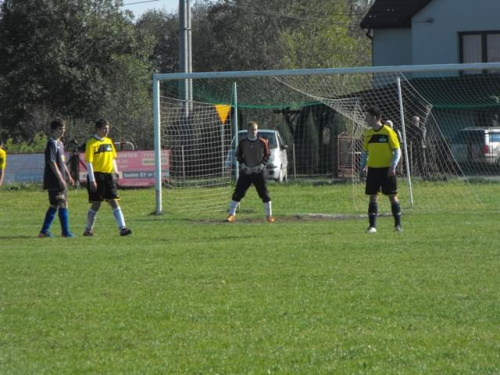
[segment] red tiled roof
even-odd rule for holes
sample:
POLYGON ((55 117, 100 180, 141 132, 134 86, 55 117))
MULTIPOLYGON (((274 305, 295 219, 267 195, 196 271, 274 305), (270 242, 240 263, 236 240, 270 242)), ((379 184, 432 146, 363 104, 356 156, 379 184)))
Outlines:
POLYGON ((433 0, 376 0, 361 22, 361 28, 365 29, 388 28, 404 28, 411 27, 411 18, 433 0))

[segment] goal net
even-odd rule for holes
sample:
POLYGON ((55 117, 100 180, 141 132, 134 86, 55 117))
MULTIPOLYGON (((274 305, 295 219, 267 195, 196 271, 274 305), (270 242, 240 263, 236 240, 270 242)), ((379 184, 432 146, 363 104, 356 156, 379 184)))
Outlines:
MULTIPOLYGON (((333 184, 340 189, 338 206, 330 208, 336 212, 366 212, 364 184, 358 177, 363 133, 367 128, 364 109, 371 104, 381 107, 384 122, 391 121, 400 137, 403 156, 399 166, 399 195, 404 207, 423 210, 461 210, 479 208, 492 205, 490 188, 500 177, 500 63, 474 64, 299 70, 169 74, 154 75, 155 111, 155 145, 157 154, 161 149, 170 150, 171 157, 168 177, 157 178, 157 213, 162 212, 162 203, 166 202, 167 211, 213 212, 226 210, 234 178, 231 157, 232 140, 236 131, 244 128, 248 120, 256 120, 262 129, 277 129, 288 146, 288 171, 289 183, 306 180, 333 184), (469 134, 471 129, 484 132, 469 134), (347 182, 349 194, 344 195, 347 182)), ((157 171, 162 169, 157 158, 157 171)))

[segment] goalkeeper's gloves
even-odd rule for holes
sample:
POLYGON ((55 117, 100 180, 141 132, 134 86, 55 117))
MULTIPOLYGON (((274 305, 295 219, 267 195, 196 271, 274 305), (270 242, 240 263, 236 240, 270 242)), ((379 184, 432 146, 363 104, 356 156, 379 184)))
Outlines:
POLYGON ((250 169, 252 169, 252 173, 257 174, 262 173, 265 168, 265 165, 261 163, 260 165, 259 163, 259 165, 252 168, 250 169))
POLYGON ((243 173, 247 174, 247 175, 252 173, 252 168, 248 167, 245 163, 241 163, 240 166, 240 170, 244 172, 243 173))

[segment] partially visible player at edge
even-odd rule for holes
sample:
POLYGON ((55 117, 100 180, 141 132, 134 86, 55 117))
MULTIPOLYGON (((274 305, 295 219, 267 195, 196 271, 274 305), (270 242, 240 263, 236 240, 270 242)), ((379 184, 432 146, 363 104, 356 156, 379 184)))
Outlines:
POLYGON ((396 133, 389 126, 381 124, 381 112, 378 107, 373 106, 366 109, 366 119, 367 123, 370 127, 364 134, 363 150, 361 159, 360 170, 361 175, 367 172, 366 179, 365 194, 370 196, 368 209, 369 223, 369 227, 366 233, 376 233, 376 221, 378 213, 378 198, 380 191, 389 198, 395 223, 395 231, 401 231, 401 209, 397 194, 397 184, 396 169, 401 156, 400 144, 396 133))
POLYGON ((265 168, 270 156, 270 152, 268 143, 265 139, 258 137, 258 124, 254 121, 250 121, 247 125, 248 134, 246 138, 239 142, 236 152, 236 158, 240 164, 240 173, 229 207, 228 217, 226 219, 227 222, 234 222, 237 208, 239 203, 244 196, 249 187, 254 184, 258 194, 262 201, 266 212, 266 220, 273 223, 275 219, 272 215, 271 199, 268 192, 265 177, 265 168))
POLYGON ((117 154, 113 143, 111 139, 107 137, 110 127, 108 121, 101 119, 95 123, 95 133, 91 139, 86 143, 85 154, 85 161, 87 164, 88 177, 87 178, 87 187, 89 199, 91 206, 88 212, 87 217, 86 227, 84 231, 84 236, 94 236, 94 225, 96 220, 97 214, 103 200, 106 200, 110 205, 113 211, 113 215, 117 223, 120 235, 125 236, 129 235, 133 232, 125 226, 125 220, 120 206, 118 202, 120 198, 117 191, 117 186, 115 177, 118 173, 116 162, 117 154))
POLYGON ((3 148, 3 141, 4 140, 0 139, 0 188, 3 184, 4 177, 6 165, 6 160, 7 158, 5 150, 3 148))
POLYGON ((39 234, 40 238, 54 237, 49 230, 57 212, 59 217, 62 233, 62 237, 74 237, 69 228, 68 197, 66 178, 72 186, 74 181, 69 172, 65 162, 65 158, 64 147, 61 139, 65 131, 65 121, 58 119, 54 119, 50 124, 50 136, 45 149, 45 165, 43 183, 43 188, 48 191, 49 203, 49 207, 46 212, 43 224, 39 234))

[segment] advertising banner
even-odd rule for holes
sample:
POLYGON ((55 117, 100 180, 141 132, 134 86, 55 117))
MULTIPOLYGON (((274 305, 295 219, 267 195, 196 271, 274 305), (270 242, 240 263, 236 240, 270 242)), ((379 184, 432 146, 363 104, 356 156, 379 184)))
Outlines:
MULTIPOLYGON (((121 177, 116 181, 120 187, 149 187, 155 185, 155 168, 154 151, 118 151, 117 166, 121 177)), ((7 161, 7 167, 5 173, 5 183, 25 182, 42 183, 43 179, 44 163, 44 154, 8 154, 7 161)), ((86 184, 87 170, 83 153, 76 154, 66 153, 65 158, 71 174, 76 169, 78 172, 80 184, 86 184)), ((170 175, 170 150, 162 150, 162 181, 168 180, 170 175)))
MULTIPOLYGON (((120 173, 119 179, 116 181, 120 187, 147 187, 155 185, 155 166, 154 151, 117 151, 118 155, 117 162, 117 167, 120 173)), ((168 180, 170 167, 170 150, 162 150, 162 181, 168 180)), ((84 155, 80 153, 80 183, 86 183, 87 173, 84 161, 84 155)))

